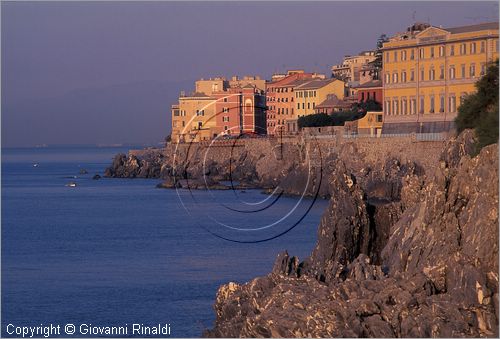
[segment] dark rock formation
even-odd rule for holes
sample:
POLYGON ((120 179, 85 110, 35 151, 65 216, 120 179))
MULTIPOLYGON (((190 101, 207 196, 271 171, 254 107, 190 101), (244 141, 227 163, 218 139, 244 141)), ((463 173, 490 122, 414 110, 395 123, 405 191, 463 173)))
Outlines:
POLYGON ((318 242, 310 257, 302 262, 285 252, 279 254, 271 273, 242 285, 230 283, 219 288, 215 304, 216 320, 214 328, 205 332, 204 336, 215 337, 458 337, 498 336, 498 145, 490 145, 472 159, 473 137, 469 130, 446 144, 435 168, 426 173, 415 163, 393 159, 381 164, 366 164, 354 156, 351 162, 340 154, 337 159, 331 158, 328 184, 331 194, 330 204, 321 221, 318 232, 318 242))
POLYGON ((97 180, 101 179, 101 176, 99 174, 95 174, 92 178, 93 180, 97 180))

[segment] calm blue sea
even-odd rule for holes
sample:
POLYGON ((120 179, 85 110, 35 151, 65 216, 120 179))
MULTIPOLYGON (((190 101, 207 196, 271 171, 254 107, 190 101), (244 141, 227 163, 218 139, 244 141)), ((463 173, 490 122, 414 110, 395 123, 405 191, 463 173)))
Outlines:
POLYGON ((308 212, 312 200, 280 197, 276 200, 257 191, 180 192, 155 188, 158 179, 111 179, 91 180, 95 173, 101 174, 110 163, 114 154, 128 150, 118 148, 50 147, 34 149, 2 149, 1 249, 2 337, 13 337, 6 332, 7 325, 25 326, 74 324, 77 328, 82 323, 98 326, 120 326, 140 323, 147 325, 170 324, 172 337, 200 336, 204 328, 212 327, 215 317, 212 307, 218 287, 230 281, 244 282, 270 271, 277 254, 284 249, 303 258, 310 253, 314 245, 321 215, 326 207, 326 201, 316 201, 308 212), (240 241, 254 241, 278 235, 295 224, 304 215, 304 219, 292 230, 273 240, 259 243, 236 243, 220 239, 209 232, 240 241), (71 181, 77 182, 77 187, 65 187, 71 181), (260 212, 258 206, 271 206, 260 212), (88 174, 79 174, 80 169, 86 169, 88 174))

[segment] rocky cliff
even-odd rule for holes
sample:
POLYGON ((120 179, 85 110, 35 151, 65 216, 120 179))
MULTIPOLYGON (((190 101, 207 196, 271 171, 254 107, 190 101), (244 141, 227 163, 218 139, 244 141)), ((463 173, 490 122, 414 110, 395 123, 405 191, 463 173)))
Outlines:
POLYGON ((278 256, 272 272, 242 285, 229 283, 219 288, 215 304, 216 320, 214 328, 205 332, 204 336, 215 337, 457 337, 498 336, 498 145, 485 147, 476 157, 471 157, 474 142, 472 132, 467 131, 448 141, 432 167, 397 155, 368 162, 352 144, 339 147, 326 158, 327 190, 331 196, 329 207, 323 216, 318 231, 318 241, 310 257, 302 261, 284 252, 278 256))

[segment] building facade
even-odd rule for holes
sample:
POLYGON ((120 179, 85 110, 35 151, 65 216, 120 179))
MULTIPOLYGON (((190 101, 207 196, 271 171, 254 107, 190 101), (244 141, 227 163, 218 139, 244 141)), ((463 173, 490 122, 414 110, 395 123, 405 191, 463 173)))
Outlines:
POLYGON ((215 115, 216 125, 213 131, 214 135, 238 135, 247 133, 260 134, 266 134, 266 99, 263 91, 249 84, 242 87, 231 87, 224 91, 218 92, 213 94, 215 100, 215 115))
POLYGON ((360 85, 356 87, 357 91, 356 96, 357 94, 357 102, 365 102, 369 100, 372 100, 382 105, 383 101, 383 86, 381 80, 371 80, 360 85))
POLYGON ((343 99, 346 95, 346 89, 345 84, 343 81, 336 79, 314 79, 294 88, 295 106, 295 111, 297 118, 307 115, 314 114, 316 106, 325 101, 328 95, 333 94, 339 99, 343 99))
POLYGON ((289 133, 297 130, 296 121, 297 119, 295 110, 294 93, 294 88, 311 80, 317 78, 323 78, 323 75, 312 73, 306 73, 302 70, 294 70, 288 72, 286 76, 273 77, 275 80, 268 83, 266 87, 267 119, 267 134, 271 135, 275 135, 279 133, 289 133))
POLYGON ((337 65, 332 66, 331 70, 332 72, 332 77, 342 80, 346 82, 356 82, 360 80, 360 73, 363 67, 376 59, 374 51, 364 51, 354 56, 346 55, 344 58, 342 63, 337 65))
POLYGON ((265 81, 257 77, 232 77, 230 81, 220 77, 208 79, 201 79, 195 82, 195 92, 189 95, 183 93, 179 96, 178 103, 171 106, 172 124, 172 130, 171 137, 173 142, 196 142, 210 140, 222 134, 238 135, 242 133, 266 134, 265 99, 265 81))
POLYGON ((383 85, 384 133, 422 133, 447 131, 453 128, 458 107, 465 96, 475 92, 475 83, 486 71, 488 64, 498 59, 498 22, 451 28, 444 28, 420 24, 416 24, 408 28, 406 32, 397 34, 383 45, 383 85))

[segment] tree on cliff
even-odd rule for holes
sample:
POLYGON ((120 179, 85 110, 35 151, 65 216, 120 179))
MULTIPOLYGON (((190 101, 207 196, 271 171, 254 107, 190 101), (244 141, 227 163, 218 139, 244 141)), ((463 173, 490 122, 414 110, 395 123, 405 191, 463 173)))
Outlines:
POLYGON ((458 110, 458 115, 455 121, 458 133, 468 128, 474 128, 478 140, 477 151, 487 145, 498 142, 499 132, 499 65, 497 59, 495 63, 491 64, 488 68, 486 73, 476 84, 477 93, 466 96, 458 110))

